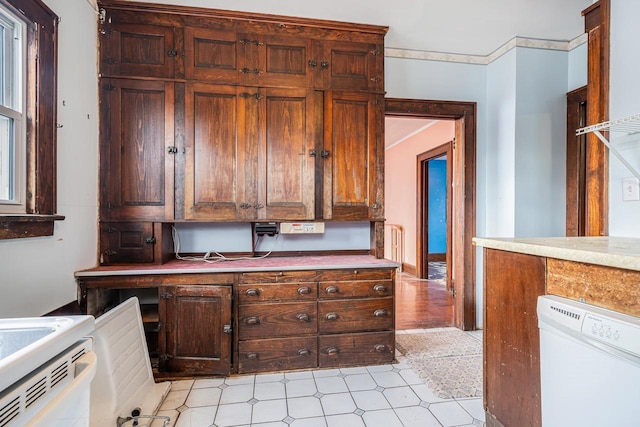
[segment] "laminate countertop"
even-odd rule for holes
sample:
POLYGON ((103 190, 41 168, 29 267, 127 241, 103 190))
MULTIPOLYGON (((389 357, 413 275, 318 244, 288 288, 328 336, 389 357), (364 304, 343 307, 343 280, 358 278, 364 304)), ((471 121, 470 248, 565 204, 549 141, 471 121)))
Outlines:
POLYGON ((159 265, 130 264, 126 265, 101 266, 76 272, 75 277, 82 277, 171 274, 208 273, 264 272, 269 271, 287 271, 340 269, 398 268, 400 264, 386 259, 379 259, 369 255, 337 255, 333 256, 305 256, 283 257, 249 258, 209 261, 199 261, 175 260, 159 265))
POLYGON ((537 238, 474 238, 473 241, 476 246, 487 248, 572 261, 605 266, 631 270, 640 271, 640 238, 615 237, 604 236, 602 237, 559 237, 537 238))

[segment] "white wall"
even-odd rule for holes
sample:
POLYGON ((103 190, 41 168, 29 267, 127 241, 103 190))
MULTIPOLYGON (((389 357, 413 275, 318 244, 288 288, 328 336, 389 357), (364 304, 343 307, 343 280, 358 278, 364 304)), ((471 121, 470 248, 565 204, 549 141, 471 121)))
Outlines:
POLYGON ((8 240, 0 240, 0 317, 38 316, 64 305, 76 299, 76 287, 74 271, 95 265, 97 248, 97 198, 98 142, 96 14, 87 1, 45 0, 46 4, 62 18, 59 27, 58 121, 63 127, 58 130, 58 152, 57 183, 58 213, 67 217, 56 223, 53 237, 8 240))
MULTIPOLYGON (((611 2, 611 46, 610 69, 610 118, 613 120, 640 113, 640 82, 638 78, 638 70, 640 70, 640 29, 636 20, 640 14, 640 2, 633 0, 619 0, 611 2)), ((640 201, 622 201, 622 178, 634 176, 615 156, 610 154, 610 180, 609 233, 613 236, 640 237, 640 201)), ((631 139, 621 141, 619 137, 624 134, 611 133, 611 141, 616 144, 621 154, 636 170, 640 172, 640 137, 636 136, 631 139)))
POLYGON ((587 84, 587 43, 585 42, 570 50, 568 58, 568 85, 567 92, 568 92, 581 87, 587 84))

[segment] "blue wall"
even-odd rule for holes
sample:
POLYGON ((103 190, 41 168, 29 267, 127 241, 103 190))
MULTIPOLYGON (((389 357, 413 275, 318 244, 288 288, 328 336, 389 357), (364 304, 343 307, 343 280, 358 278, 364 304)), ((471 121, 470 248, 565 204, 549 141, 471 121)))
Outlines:
POLYGON ((446 159, 430 160, 428 166, 429 197, 428 228, 428 253, 445 253, 447 244, 446 239, 446 169, 447 163, 446 159))

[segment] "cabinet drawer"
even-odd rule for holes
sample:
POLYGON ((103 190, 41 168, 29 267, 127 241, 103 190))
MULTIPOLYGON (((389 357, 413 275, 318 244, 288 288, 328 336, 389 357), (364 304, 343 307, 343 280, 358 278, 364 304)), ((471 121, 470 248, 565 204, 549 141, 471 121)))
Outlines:
POLYGON ((393 297, 385 298, 361 300, 319 301, 318 305, 318 321, 320 333, 335 333, 361 331, 371 331, 393 329, 394 322, 393 309, 393 297))
POLYGON ((326 270, 319 270, 317 280, 321 282, 328 281, 349 281, 372 280, 393 280, 395 269, 391 268, 379 269, 356 269, 326 270))
POLYGON ((361 281, 333 281, 321 282, 319 285, 319 299, 325 299, 361 298, 386 297, 393 295, 393 280, 363 280, 361 281))
POLYGON ((317 341, 316 337, 309 337, 297 338, 264 339, 239 342, 238 373, 247 373, 286 370, 293 369, 312 368, 317 366, 317 341))
POLYGON ((317 333, 317 311, 315 302, 307 302, 303 303, 261 304, 239 305, 239 312, 238 327, 240 340, 270 337, 279 337, 300 335, 317 333))
POLYGON ((316 282, 307 283, 304 282, 300 283, 287 283, 283 284, 273 283, 263 283, 239 285, 239 292, 238 299, 240 304, 279 301, 291 300, 300 301, 315 301, 317 297, 317 286, 316 282))
POLYGON ((318 271, 273 271, 271 272, 259 272, 243 273, 239 275, 238 283, 242 284, 265 283, 279 283, 302 282, 313 282, 317 281, 318 271))
POLYGON ((318 353, 319 367, 335 367, 387 363, 393 361, 395 349, 394 331, 384 332, 346 334, 323 336, 319 336, 318 353))

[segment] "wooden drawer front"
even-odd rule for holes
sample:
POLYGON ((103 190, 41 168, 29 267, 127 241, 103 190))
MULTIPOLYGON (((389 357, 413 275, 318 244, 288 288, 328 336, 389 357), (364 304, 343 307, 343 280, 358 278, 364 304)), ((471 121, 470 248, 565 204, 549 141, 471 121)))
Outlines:
POLYGON ((241 284, 268 283, 279 283, 302 282, 313 282, 317 281, 318 271, 274 271, 272 272, 267 272, 245 273, 240 274, 238 281, 241 284))
POLYGON ((307 368, 312 368, 317 366, 317 337, 304 337, 302 338, 290 338, 264 339, 239 342, 238 373, 247 373, 307 368))
POLYGON ((319 367, 335 367, 387 363, 393 361, 395 349, 394 332, 388 332, 365 333, 319 336, 318 354, 319 367))
POLYGON ((333 333, 382 330, 393 329, 394 322, 393 311, 393 299, 390 297, 378 299, 327 301, 322 301, 318 303, 318 320, 320 333, 333 333))
POLYGON ((349 281, 372 280, 392 280, 394 277, 395 269, 391 268, 384 269, 353 269, 331 270, 319 270, 317 280, 322 282, 325 281, 349 281))
POLYGON ((257 284, 252 284, 240 285, 238 299, 240 304, 279 301, 291 300, 300 301, 315 301, 317 297, 317 285, 315 282, 307 283, 293 283, 279 284, 275 283, 257 284))
POLYGON ((300 335, 317 333, 317 319, 316 302, 307 302, 303 303, 259 304, 239 306, 239 340, 273 337, 279 337, 300 335))
POLYGON ((393 296, 393 280, 364 280, 362 281, 341 281, 321 282, 319 285, 319 299, 325 299, 361 298, 382 297, 393 296))

